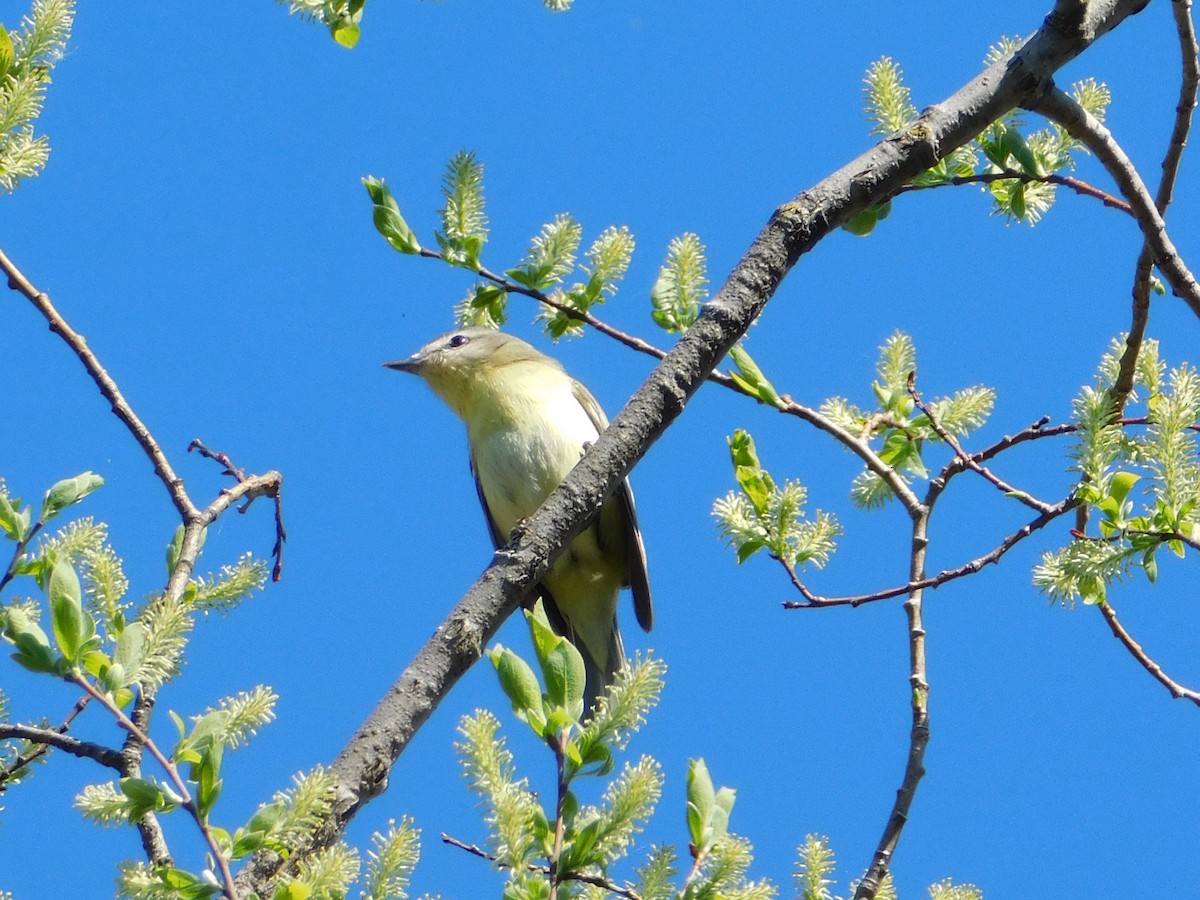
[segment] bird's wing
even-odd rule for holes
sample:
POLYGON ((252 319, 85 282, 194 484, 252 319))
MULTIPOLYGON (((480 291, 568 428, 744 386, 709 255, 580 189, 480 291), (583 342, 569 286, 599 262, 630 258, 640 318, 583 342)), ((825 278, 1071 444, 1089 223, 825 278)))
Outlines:
MULTIPOLYGON (((559 609, 557 602, 544 585, 539 583, 523 604, 531 607, 539 597, 543 599, 543 605, 552 626, 557 633, 566 636, 574 642, 574 631, 559 609)), ((502 534, 496 523, 488 504, 480 481, 473 454, 470 458, 470 466, 478 497, 493 544, 496 549, 503 547, 508 541, 509 537, 502 534)))
MULTIPOLYGON (((646 631, 650 631, 653 625, 653 606, 647 571, 647 562, 644 544, 638 523, 633 493, 628 479, 623 479, 611 498, 615 502, 620 522, 621 535, 617 540, 623 540, 627 564, 626 583, 631 589, 635 615, 640 626, 646 631)), ((572 392, 598 431, 603 431, 608 425, 607 419, 599 404, 587 389, 577 381, 572 380, 572 392)), ((606 541, 603 521, 606 517, 602 515, 598 518, 597 529, 598 540, 602 544, 614 542, 606 541)))
POLYGON ((508 536, 501 533, 497 525, 487 502, 479 476, 477 467, 475 463, 474 454, 470 455, 470 466, 478 497, 494 547, 498 550, 508 542, 508 536))

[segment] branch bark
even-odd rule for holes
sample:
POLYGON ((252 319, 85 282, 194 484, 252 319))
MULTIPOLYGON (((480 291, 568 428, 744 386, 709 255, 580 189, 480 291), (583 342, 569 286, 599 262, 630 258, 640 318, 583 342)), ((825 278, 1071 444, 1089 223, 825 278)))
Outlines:
MULTIPOLYGON (((1046 89, 1056 71, 1129 16, 1142 10, 1149 0, 1058 0, 1039 30, 1008 60, 991 66, 964 87, 811 188, 778 208, 698 319, 517 537, 501 551, 388 691, 330 767, 339 781, 339 797, 315 844, 324 847, 337 838, 351 818, 386 787, 388 773, 413 736, 464 672, 478 659, 487 641, 630 469, 683 410, 687 402, 759 314, 797 260, 856 213, 887 198, 946 154, 971 140, 991 122, 1046 89)), ((279 860, 259 855, 243 871, 238 881, 260 893, 279 868, 279 860)))

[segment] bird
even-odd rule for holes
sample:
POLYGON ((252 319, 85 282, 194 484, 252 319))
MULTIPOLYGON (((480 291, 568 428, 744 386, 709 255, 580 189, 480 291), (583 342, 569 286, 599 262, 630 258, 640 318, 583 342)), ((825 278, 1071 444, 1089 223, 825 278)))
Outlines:
MULTIPOLYGON (((523 340, 499 330, 473 326, 456 329, 434 339, 407 358, 384 363, 387 368, 419 376, 466 424, 470 466, 494 548, 504 547, 516 525, 534 514, 554 488, 563 480, 608 423, 599 403, 583 385, 569 376, 561 364, 523 340)), ((585 673, 585 709, 593 710, 626 662, 617 619, 618 596, 623 587, 631 590, 635 617, 647 633, 653 627, 653 610, 645 550, 629 480, 625 479, 604 502, 598 514, 552 564, 532 595, 531 602, 540 596, 552 627, 575 646, 583 657, 585 673)))

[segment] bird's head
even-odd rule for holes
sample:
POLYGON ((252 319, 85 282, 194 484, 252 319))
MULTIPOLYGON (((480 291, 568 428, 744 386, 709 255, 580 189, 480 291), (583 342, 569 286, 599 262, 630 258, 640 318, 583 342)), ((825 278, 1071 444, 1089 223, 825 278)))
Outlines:
POLYGON ((418 375, 460 416, 464 415, 469 396, 480 383, 496 377, 509 365, 522 362, 540 362, 559 368, 558 362, 541 353, 523 340, 497 330, 480 327, 464 327, 444 334, 429 342, 408 358, 384 363, 386 368, 418 375))

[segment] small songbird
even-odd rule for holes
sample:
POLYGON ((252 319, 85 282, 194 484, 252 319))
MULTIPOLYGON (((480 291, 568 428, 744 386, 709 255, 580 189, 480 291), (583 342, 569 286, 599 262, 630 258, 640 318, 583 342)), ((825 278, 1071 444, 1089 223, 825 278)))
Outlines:
MULTIPOLYGON (((585 387, 567 375, 560 363, 514 336, 486 328, 466 327, 439 336, 406 359, 385 363, 386 367, 420 376, 466 424, 472 472, 494 546, 504 546, 518 522, 534 514, 551 491, 557 487, 608 423, 597 401, 585 387)), ((584 658, 586 675, 585 702, 590 710, 624 664, 624 652, 616 618, 617 598, 622 587, 631 587, 636 617, 643 630, 651 630, 653 617, 644 546, 637 521, 632 491, 626 479, 604 503, 598 515, 553 564, 537 588, 552 625, 578 648, 584 658)))

